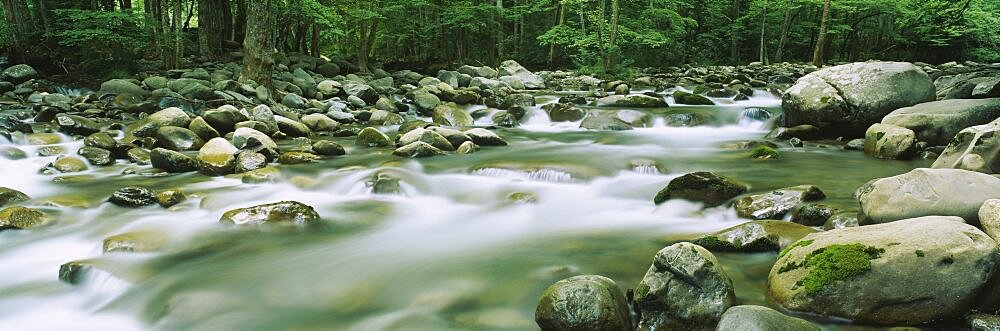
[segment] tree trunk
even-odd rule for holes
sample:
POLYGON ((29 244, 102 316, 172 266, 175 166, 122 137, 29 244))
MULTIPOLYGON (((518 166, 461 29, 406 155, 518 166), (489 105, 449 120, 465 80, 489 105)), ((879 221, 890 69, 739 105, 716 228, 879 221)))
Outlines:
MULTIPOLYGON (((559 46, 554 43, 550 45, 549 62, 549 66, 551 70, 555 70, 558 68, 558 64, 561 50, 559 46)), ((558 26, 563 26, 566 22, 566 5, 561 3, 560 3, 558 11, 558 26)))
POLYGON ((786 7, 784 19, 782 26, 782 30, 776 54, 775 55, 775 62, 782 62, 784 49, 787 40, 790 27, 792 19, 792 9, 791 5, 793 0, 788 0, 786 7))
MULTIPOLYGON (((26 0, 3 0, 5 19, 7 27, 12 30, 13 38, 12 37, 14 52, 17 57, 23 57, 29 39, 29 35, 35 32, 35 25, 33 21, 33 17, 27 5, 26 0)), ((23 58, 18 60, 24 60, 23 58)))
POLYGON ((813 56, 813 64, 820 68, 823 64, 823 58, 824 54, 828 28, 830 12, 831 0, 825 0, 824 3, 820 28, 813 56))
POLYGON ((765 43, 765 29, 767 13, 767 9, 768 1, 764 0, 763 7, 761 14, 760 38, 759 57, 760 57, 759 61, 766 65, 768 62, 765 43))
POLYGON ((272 11, 272 0, 247 0, 247 17, 246 36, 244 40, 244 66, 240 78, 241 82, 253 81, 269 90, 272 90, 272 77, 275 47, 272 34, 274 27, 272 11))
POLYGON ((313 23, 312 28, 312 35, 310 48, 310 52, 313 57, 320 57, 320 25, 317 23, 313 23))
POLYGON ((359 70, 362 72, 369 72, 368 66, 370 53, 374 45, 376 39, 378 26, 378 18, 372 17, 369 22, 361 22, 361 26, 359 38, 358 63, 359 70))
POLYGON ((617 52, 618 54, 617 39, 619 26, 620 4, 619 0, 612 0, 612 15, 610 19, 609 50, 606 55, 604 64, 605 72, 609 72, 615 65, 617 52))
POLYGON ((496 44, 497 54, 497 63, 503 61, 505 56, 503 44, 504 42, 504 36, 503 19, 504 11, 503 0, 496 0, 496 4, 498 13, 496 18, 497 40, 496 44))
POLYGON ((233 40, 238 43, 243 43, 246 30, 247 11, 247 7, 246 0, 236 0, 236 13, 234 21, 233 36, 233 40))
POLYGON ((226 10, 228 0, 198 0, 199 38, 199 51, 202 56, 211 59, 222 53, 224 39, 226 34, 225 27, 226 16, 223 11, 226 10))
POLYGON ((181 67, 183 58, 184 50, 183 39, 184 41, 183 31, 182 27, 183 23, 182 19, 183 15, 183 9, 182 0, 173 0, 173 30, 174 44, 172 65, 171 69, 176 69, 181 67))

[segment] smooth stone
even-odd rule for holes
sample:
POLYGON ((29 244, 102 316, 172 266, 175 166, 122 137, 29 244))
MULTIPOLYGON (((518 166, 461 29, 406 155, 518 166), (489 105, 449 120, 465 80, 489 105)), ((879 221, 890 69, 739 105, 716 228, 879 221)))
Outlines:
POLYGON ((107 201, 121 207, 132 208, 136 208, 158 203, 157 202, 156 195, 153 191, 145 188, 132 186, 134 187, 125 187, 115 191, 107 201))
POLYGON ((821 331, 819 327, 812 323, 803 319, 789 316, 768 307, 749 305, 742 305, 729 308, 722 316, 718 325, 715 331, 779 331, 783 330, 796 331, 821 331))
POLYGON ((958 216, 974 225, 979 224, 978 213, 984 202, 990 199, 1000 199, 1000 178, 977 172, 955 169, 932 169, 920 168, 897 176, 873 180, 860 187, 855 195, 860 203, 859 218, 862 224, 883 223, 923 216, 958 216))
POLYGON ((627 304, 626 299, 618 285, 612 280, 602 276, 594 275, 580 275, 561 280, 550 286, 544 291, 535 311, 535 320, 540 330, 565 331, 575 330, 588 331, 619 331, 632 330, 632 322, 627 304))
POLYGON ((412 158, 431 157, 445 154, 444 151, 422 141, 417 141, 398 148, 393 153, 393 155, 412 158))
POLYGON ((713 233, 694 240, 693 243, 712 251, 721 252, 751 252, 778 251, 807 235, 818 231, 809 227, 785 221, 767 220, 757 220, 748 222, 713 233))
POLYGON ((211 139, 200 149, 196 159, 199 171, 210 176, 220 176, 233 173, 236 161, 236 154, 240 151, 225 139, 220 137, 211 139))
POLYGON ((48 221, 49 219, 44 212, 36 209, 19 206, 14 206, 0 210, 0 231, 7 229, 26 229, 42 225, 48 221))
POLYGON ((762 194, 748 196, 738 199, 733 203, 739 217, 758 220, 769 219, 779 219, 789 211, 800 203, 819 200, 827 197, 818 187, 810 185, 802 185, 798 186, 781 189, 762 194))
POLYGON ((682 242, 667 247, 656 253, 651 266, 637 287, 635 294, 635 305, 641 313, 638 329, 645 330, 711 330, 715 328, 724 312, 735 304, 736 298, 732 282, 714 255, 698 245, 682 242))
POLYGON ((188 156, 178 152, 169 150, 162 148, 154 148, 149 154, 149 160, 153 167, 172 173, 177 173, 188 172, 197 170, 198 165, 196 160, 188 156))
POLYGON ((372 127, 366 127, 359 132, 356 139, 356 145, 364 147, 387 147, 393 145, 392 140, 384 133, 372 127))
POLYGON ((220 222, 241 225, 285 224, 294 225, 301 225, 318 222, 320 218, 319 214, 310 206, 294 201, 284 201, 275 203, 259 205, 245 208, 239 208, 225 212, 220 219, 220 222))
POLYGON ((696 172, 683 175, 670 181, 667 187, 658 192, 654 199, 654 204, 660 204, 670 199, 681 199, 703 203, 707 207, 712 207, 721 205, 727 201, 747 191, 748 187, 729 178, 721 176, 708 172, 696 172))

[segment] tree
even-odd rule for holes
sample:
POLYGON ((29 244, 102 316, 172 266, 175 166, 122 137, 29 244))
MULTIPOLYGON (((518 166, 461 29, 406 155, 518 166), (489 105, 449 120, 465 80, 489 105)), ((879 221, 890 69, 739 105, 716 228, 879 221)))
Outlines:
POLYGON ((244 41, 244 64, 240 78, 241 82, 252 81, 270 90, 272 89, 272 76, 275 48, 273 36, 274 26, 274 19, 272 15, 273 5, 272 0, 247 0, 247 10, 246 35, 244 41))
POLYGON ((818 37, 813 55, 813 65, 819 67, 823 65, 823 60, 829 24, 831 0, 824 0, 821 23, 818 37))

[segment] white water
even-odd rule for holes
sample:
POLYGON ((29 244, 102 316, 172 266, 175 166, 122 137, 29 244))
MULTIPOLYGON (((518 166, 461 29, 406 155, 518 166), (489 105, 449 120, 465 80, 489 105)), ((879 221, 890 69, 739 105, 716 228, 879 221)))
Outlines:
MULTIPOLYGON (((553 241, 563 237, 601 233, 638 233, 664 230, 674 235, 704 233, 740 223, 731 208, 702 209, 699 204, 674 200, 655 207, 650 198, 679 173, 662 172, 654 166, 626 167, 610 175, 579 174, 561 168, 515 168, 483 167, 429 174, 418 161, 404 161, 400 166, 346 171, 331 168, 313 176, 291 178, 280 183, 250 185, 226 178, 182 184, 190 199, 166 211, 154 206, 130 211, 103 203, 84 208, 53 208, 42 205, 45 200, 88 190, 80 187, 66 187, 36 172, 55 157, 32 157, 22 160, 0 160, 0 185, 21 190, 34 198, 27 204, 53 213, 53 223, 30 231, 0 231, 0 326, 0 330, 94 329, 109 330, 167 329, 186 328, 185 319, 197 319, 200 327, 210 329, 242 329, 281 318, 266 307, 329 309, 350 316, 352 311, 374 311, 340 327, 362 330, 396 328, 445 328, 450 324, 439 317, 459 301, 488 295, 497 280, 484 275, 450 274, 455 270, 475 269, 484 259, 527 243, 553 241), (219 216, 228 209, 294 199, 314 207, 325 220, 342 224, 363 224, 371 228, 344 238, 317 239, 239 259, 216 271, 168 270, 162 275, 148 275, 142 265, 165 253, 101 254, 102 238, 132 231, 150 231, 165 234, 169 247, 188 247, 200 235, 225 235, 233 230, 217 223, 219 216), (81 287, 57 281, 59 266, 67 261, 91 259, 100 266, 81 287), (141 320, 135 312, 164 292, 174 297, 165 318, 158 321, 141 320), (381 171, 401 180, 402 195, 372 194, 365 182, 381 171), (529 192, 537 198, 536 203, 513 203, 506 198, 515 192, 529 192), (362 202, 377 204, 358 215, 347 208, 362 202), (208 285, 185 287, 185 280, 205 278, 208 285)), ((759 123, 681 128, 663 126, 661 122, 651 127, 616 133, 593 132, 595 139, 608 135, 632 139, 629 145, 603 145, 592 141, 527 143, 614 153, 664 155, 677 152, 706 153, 717 151, 719 142, 758 138, 765 132, 759 123)), ((474 319, 483 329, 507 323, 514 328, 533 328, 530 314, 510 303, 492 302, 474 319)), ((531 107, 520 130, 539 132, 586 132, 576 123, 552 123, 539 107, 531 107)), ((123 164, 84 172, 100 181, 136 178, 120 174, 123 164)), ((774 98, 757 97, 752 101, 722 107, 737 111, 745 105, 774 106, 774 98)), ((14 145, 32 156, 40 148, 17 140, 0 144, 14 145)), ((110 194, 107 187, 95 186, 92 198, 97 201, 110 194)), ((81 145, 64 137, 64 147, 73 152, 81 145)), ((530 261, 525 265, 546 264, 541 261, 530 261)), ((520 153, 516 144, 509 153, 520 153)))

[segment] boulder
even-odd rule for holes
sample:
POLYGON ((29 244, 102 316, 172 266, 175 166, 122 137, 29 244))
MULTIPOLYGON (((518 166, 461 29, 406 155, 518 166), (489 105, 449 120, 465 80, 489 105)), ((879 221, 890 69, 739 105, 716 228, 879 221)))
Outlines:
POLYGON ((778 331, 783 330, 806 331, 820 331, 821 329, 814 324, 806 320, 789 316, 768 307, 749 305, 742 305, 729 308, 722 316, 718 325, 715 331, 778 331))
POLYGON ((440 150, 454 150, 454 145, 443 136, 437 132, 421 128, 417 128, 406 133, 400 136, 397 145, 401 147, 420 141, 424 142, 440 150))
POLYGON ((61 156, 55 160, 52 164, 52 168, 59 172, 64 173, 80 172, 88 169, 87 164, 81 159, 77 157, 73 156, 61 156))
POLYGON ((500 76, 512 76, 520 80, 526 89, 540 89, 545 88, 544 80, 539 76, 529 71, 514 60, 508 60, 501 63, 498 71, 500 76))
POLYGON ((101 131, 101 125, 93 120, 85 117, 75 115, 63 114, 58 114, 56 117, 56 121, 61 131, 69 134, 82 135, 86 136, 101 131))
POLYGON ((640 312, 639 330, 713 330, 718 323, 723 313, 735 303, 734 286, 722 266, 710 252, 699 246, 689 243, 677 243, 661 250, 655 255, 652 265, 638 285, 635 294, 635 305, 640 312))
POLYGON ((585 113, 581 110, 570 103, 554 103, 543 106, 543 108, 548 114, 551 122, 574 122, 583 119, 585 113))
POLYGON ((158 128, 156 132, 157 145, 164 148, 175 151, 188 151, 200 149, 204 143, 201 137, 194 132, 186 128, 171 126, 166 126, 158 128))
POLYGON ((23 192, 17 190, 5 187, 0 187, 0 207, 5 206, 12 204, 29 200, 31 198, 23 192))
POLYGON ((416 106, 420 109, 427 110, 432 110, 436 107, 441 103, 439 97, 431 93, 425 88, 418 88, 412 92, 412 97, 416 106))
POLYGON ((600 112, 595 112, 591 111, 581 120, 580 128, 591 130, 612 131, 619 131, 632 130, 633 128, 630 124, 616 117, 614 113, 600 112))
POLYGON ((992 238, 995 240, 1000 240, 1000 199, 989 199, 984 202, 979 210, 978 215, 980 222, 980 228, 992 238))
POLYGON ((114 160, 110 151, 108 150, 96 147, 85 146, 80 148, 76 153, 81 156, 93 165, 101 166, 105 166, 113 164, 114 160))
POLYGON ((392 146, 392 140, 384 133, 372 127, 366 127, 359 132, 356 139, 356 145, 364 147, 385 147, 392 146))
POLYGON ((156 204, 157 202, 155 193, 147 188, 132 186, 134 187, 124 187, 114 192, 108 200, 111 203, 121 207, 130 208, 136 208, 156 204))
POLYGON ((14 206, 0 210, 0 231, 7 229, 26 229, 38 226, 46 223, 49 219, 45 213, 36 209, 19 206, 14 206))
POLYGON ((1000 97, 990 99, 953 99, 923 103, 909 107, 900 108, 890 113, 882 119, 881 123, 907 128, 915 132, 916 140, 927 142, 933 146, 946 145, 962 130, 969 127, 988 123, 1000 117, 1000 97))
POLYGON ((640 94, 641 95, 613 95, 601 98, 596 101, 596 105, 600 107, 627 107, 650 108, 664 108, 669 106, 663 98, 654 97, 640 94))
POLYGON ((335 121, 327 116, 323 114, 310 114, 302 117, 302 123, 312 131, 332 131, 339 126, 339 123, 335 121))
POLYGON ((278 115, 274 115, 274 120, 276 123, 279 130, 283 133, 290 137, 308 137, 311 133, 310 128, 306 125, 295 120, 282 116, 278 115))
POLYGON ((573 330, 590 331, 619 331, 632 330, 632 321, 625 298, 617 284, 612 280, 602 276, 592 275, 580 275, 561 280, 547 288, 543 293, 535 312, 535 320, 540 329, 546 331, 569 331, 573 330))
POLYGON ((978 229, 964 223, 960 217, 929 216, 882 224, 833 230, 808 235, 782 252, 769 273, 767 295, 770 300, 785 309, 848 319, 856 322, 887 325, 917 325, 932 321, 964 316, 972 306, 997 266, 1000 255, 995 241, 978 229))
POLYGON ((113 80, 106 81, 102 83, 98 94, 102 96, 105 95, 127 95, 144 98, 150 93, 131 80, 125 79, 111 79, 113 80))
POLYGON ((679 104, 692 105, 714 105, 715 103, 711 100, 703 96, 679 90, 676 90, 672 95, 675 102, 679 104))
POLYGON ((952 140, 933 164, 931 168, 951 168, 962 169, 987 173, 1000 173, 1000 134, 1000 117, 990 123, 966 128, 960 131, 952 140))
POLYGON ((32 79, 36 78, 40 75, 35 69, 30 66, 26 64, 19 64, 8 67, 2 71, 2 78, 13 83, 18 84, 26 81, 32 79))
POLYGON ((415 158, 436 156, 445 154, 442 150, 422 141, 417 141, 398 148, 393 153, 393 155, 404 157, 415 158))
POLYGON ((214 138, 205 143, 197 155, 197 162, 199 171, 210 176, 220 176, 233 173, 235 168, 236 160, 236 154, 239 150, 235 146, 225 139, 221 138, 214 138))
POLYGON ((654 199, 654 203, 659 204, 671 199, 681 199, 704 203, 705 207, 712 207, 721 205, 727 201, 747 191, 748 187, 729 178, 717 175, 710 172, 696 172, 683 175, 670 181, 667 187, 658 192, 654 199))
POLYGON ((284 201, 280 202, 236 209, 225 212, 220 219, 220 222, 238 225, 257 225, 272 224, 303 225, 318 222, 320 218, 319 214, 310 206, 294 201, 284 201))
POLYGON ((472 126, 474 123, 474 119, 464 110, 453 104, 442 104, 434 108, 432 119, 435 123, 446 126, 457 126, 455 127, 472 126))
POLYGON ((818 231, 809 227, 785 221, 767 220, 749 221, 696 239, 694 243, 711 251, 724 252, 751 252, 778 251, 807 235, 818 231))
POLYGON ((191 121, 191 119, 189 115, 179 108, 171 107, 159 111, 152 114, 140 123, 134 131, 134 136, 145 137, 152 137, 160 127, 168 126, 183 127, 188 127, 191 121))
POLYGON ((782 97, 782 105, 787 126, 809 124, 820 128, 828 135, 860 136, 871 125, 880 121, 888 114, 896 109, 935 100, 935 86, 926 73, 919 68, 909 63, 897 62, 863 62, 825 68, 811 73, 799 79, 782 97))
POLYGON ((734 202, 734 207, 739 217, 758 220, 767 219, 779 219, 799 204, 804 202, 820 200, 826 197, 825 195, 818 187, 810 185, 801 185, 781 189, 762 194, 753 195, 740 198, 734 202))
POLYGON ((475 144, 479 146, 506 146, 508 143, 501 137, 492 131, 487 130, 482 128, 475 128, 464 131, 464 134, 475 144))
POLYGON ((864 152, 867 155, 883 159, 908 159, 912 157, 916 154, 916 136, 915 132, 907 128, 887 124, 877 123, 869 127, 865 134, 864 152))
POLYGON ((891 222, 915 217, 936 215, 961 217, 972 224, 978 224, 978 211, 986 200, 1000 198, 1000 179, 981 173, 956 169, 932 169, 920 168, 901 175, 870 181, 858 189, 857 196, 861 207, 859 218, 862 224, 891 222))

